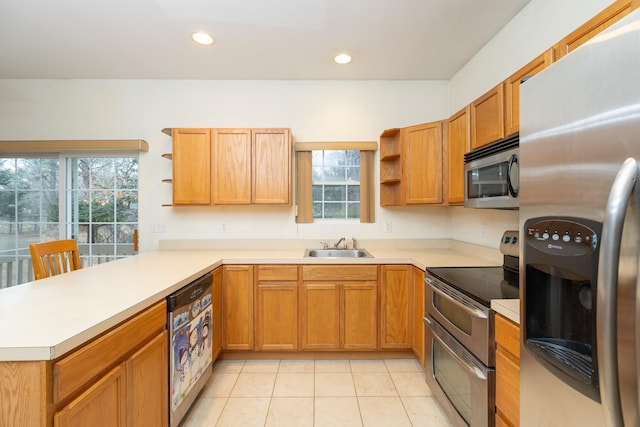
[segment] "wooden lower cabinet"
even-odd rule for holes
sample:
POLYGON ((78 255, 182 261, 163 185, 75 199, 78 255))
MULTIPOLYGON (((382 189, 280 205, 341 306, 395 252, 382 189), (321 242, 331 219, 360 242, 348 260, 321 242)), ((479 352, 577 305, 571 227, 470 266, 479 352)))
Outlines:
POLYGON ((54 416, 54 427, 87 426, 126 426, 126 388, 125 367, 122 363, 105 375, 85 392, 65 407, 54 416))
POLYGON ((254 304, 253 265, 224 265, 222 274, 223 326, 223 350, 252 350, 254 341, 254 304))
POLYGON ((168 424, 168 333, 166 329, 166 304, 164 300, 137 314, 87 343, 54 360, 38 361, 0 362, 0 388, 2 395, 0 402, 0 426, 160 426, 168 424))
MULTIPOLYGON (((169 391, 168 378, 168 338, 167 333, 161 333, 125 362, 127 384, 127 403, 126 410, 128 422, 127 426, 163 426, 168 424, 168 395, 169 391)), ((83 425, 95 425, 93 424, 79 424, 83 425)))
POLYGON ((341 315, 340 304, 340 288, 338 284, 332 283, 306 283, 301 286, 300 299, 300 316, 301 350, 338 350, 340 345, 340 319, 341 315))
POLYGON ((515 427, 519 426, 519 414, 520 410, 519 398, 520 394, 519 383, 519 326, 513 322, 499 314, 495 315, 496 363, 496 426, 502 426, 515 427))
POLYGON ((341 307, 343 311, 341 319, 342 321, 342 335, 341 348, 347 350, 375 350, 377 347, 377 299, 378 288, 377 283, 344 283, 341 290, 342 302, 341 307))
POLYGON ((378 348, 377 338, 378 330, 378 297, 377 266, 302 266, 303 283, 300 288, 299 298, 300 318, 300 350, 374 350, 378 348))
POLYGON ((413 344, 414 311, 415 303, 413 288, 413 279, 411 265, 382 265, 381 270, 380 301, 380 348, 385 349, 411 349, 413 344))

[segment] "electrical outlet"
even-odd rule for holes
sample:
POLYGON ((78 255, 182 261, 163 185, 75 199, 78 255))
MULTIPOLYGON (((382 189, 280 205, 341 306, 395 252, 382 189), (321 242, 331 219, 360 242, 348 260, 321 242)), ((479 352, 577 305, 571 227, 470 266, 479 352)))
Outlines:
POLYGON ((221 232, 226 232, 228 227, 226 223, 222 223, 220 228, 221 232))
POLYGON ((385 221, 384 224, 384 232, 387 233, 391 233, 392 231, 392 222, 390 221, 385 221))
POLYGON ((153 222, 151 232, 154 233, 166 233, 167 231, 167 227, 166 223, 160 222, 153 222))
POLYGON ((484 238, 486 237, 487 233, 487 225, 486 223, 482 223, 481 226, 481 237, 484 238))

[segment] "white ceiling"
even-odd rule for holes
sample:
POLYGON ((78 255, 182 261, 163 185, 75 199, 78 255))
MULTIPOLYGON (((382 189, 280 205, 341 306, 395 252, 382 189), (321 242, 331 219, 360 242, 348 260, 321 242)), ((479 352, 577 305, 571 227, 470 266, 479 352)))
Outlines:
POLYGON ((0 78, 195 79, 377 79, 403 80, 449 79, 488 41, 526 5, 529 0, 0 0, 0 78), (213 47, 196 46, 188 36, 195 30, 209 31, 218 41, 213 47), (354 57, 351 65, 339 66, 332 62, 333 55, 346 50, 354 57))

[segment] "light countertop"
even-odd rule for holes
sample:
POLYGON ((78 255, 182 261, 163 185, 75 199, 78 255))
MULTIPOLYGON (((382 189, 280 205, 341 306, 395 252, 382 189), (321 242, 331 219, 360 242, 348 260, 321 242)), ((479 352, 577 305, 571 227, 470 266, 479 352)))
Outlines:
POLYGON ((500 300, 491 300, 491 308, 497 312, 501 314, 515 323, 519 325, 520 323, 520 299, 502 299, 500 300))
POLYGON ((499 251, 456 242, 444 243, 433 245, 425 244, 426 248, 415 247, 405 248, 364 247, 375 257, 366 259, 312 259, 303 257, 304 249, 241 249, 163 250, 146 253, 6 289, 0 289, 0 361, 23 360, 48 360, 55 359, 158 301, 209 271, 223 264, 261 264, 266 263, 295 264, 412 264, 423 270, 427 267, 500 265, 502 260, 499 251))

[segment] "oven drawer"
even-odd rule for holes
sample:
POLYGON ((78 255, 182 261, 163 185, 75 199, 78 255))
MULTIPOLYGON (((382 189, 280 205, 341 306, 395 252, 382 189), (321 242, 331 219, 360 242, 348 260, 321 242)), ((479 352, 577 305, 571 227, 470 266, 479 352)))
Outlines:
POLYGON ((427 272, 425 279, 427 285, 425 289, 425 316, 434 318, 458 341, 486 365, 490 367, 495 367, 495 339, 493 325, 494 320, 490 313, 490 309, 452 288, 427 272))
POLYGON ((427 315, 424 319, 425 325, 425 350, 426 356, 425 371, 426 381, 454 425, 459 426, 487 427, 494 425, 495 413, 495 370, 487 367, 450 334, 433 318, 427 315))

